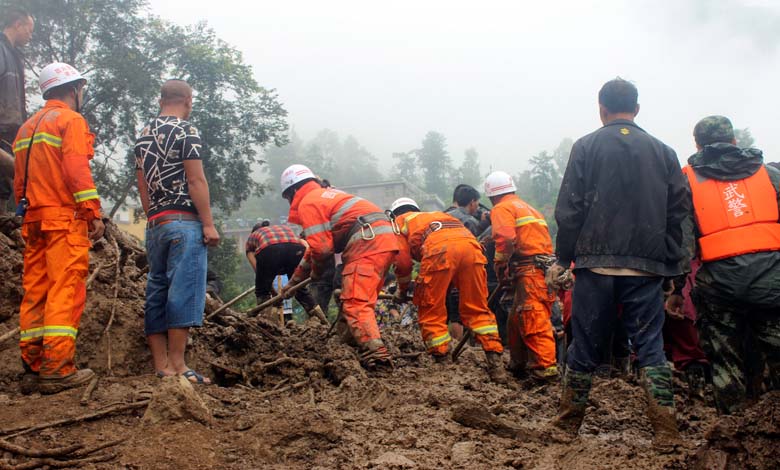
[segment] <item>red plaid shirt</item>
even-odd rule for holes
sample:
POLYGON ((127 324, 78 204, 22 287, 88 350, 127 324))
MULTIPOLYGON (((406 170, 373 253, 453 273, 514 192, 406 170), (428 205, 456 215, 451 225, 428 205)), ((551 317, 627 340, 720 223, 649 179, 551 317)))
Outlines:
POLYGON ((260 228, 249 235, 245 247, 245 252, 252 252, 256 253, 268 246, 283 243, 293 243, 302 244, 299 238, 289 226, 283 225, 274 225, 260 228))

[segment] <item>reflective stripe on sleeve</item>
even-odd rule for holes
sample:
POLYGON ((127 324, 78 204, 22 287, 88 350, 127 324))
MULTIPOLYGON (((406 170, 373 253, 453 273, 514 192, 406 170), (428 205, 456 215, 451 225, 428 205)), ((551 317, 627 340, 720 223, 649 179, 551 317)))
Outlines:
POLYGON ((303 232, 305 237, 315 235, 315 234, 331 230, 331 226, 330 222, 325 222, 325 223, 314 225, 310 227, 304 229, 303 232))
POLYGON ((498 330, 497 325, 493 324, 494 325, 488 325, 476 328, 472 328, 472 330, 475 334, 482 335, 494 334, 498 334, 498 330))
POLYGON ((98 199, 99 197, 97 190, 96 188, 85 190, 73 193, 74 198, 77 203, 93 199, 98 199))
POLYGON ((447 343, 451 341, 451 337, 449 333, 446 333, 443 335, 435 337, 430 340, 426 342, 426 347, 431 348, 436 347, 447 343))
POLYGON ((516 222, 516 227, 518 227, 533 223, 539 223, 540 225, 547 226, 546 220, 537 218, 534 216, 524 216, 526 217, 517 218, 515 222, 516 222))

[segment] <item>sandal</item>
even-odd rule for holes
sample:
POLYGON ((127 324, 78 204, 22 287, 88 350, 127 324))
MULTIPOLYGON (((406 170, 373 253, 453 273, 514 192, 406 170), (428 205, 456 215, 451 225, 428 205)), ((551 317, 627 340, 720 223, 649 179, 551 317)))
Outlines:
POLYGON ((162 371, 157 371, 155 374, 156 377, 160 379, 162 379, 166 377, 174 376, 176 374, 166 374, 162 371))
POLYGON ((181 375, 193 384, 204 385, 211 385, 212 383, 209 379, 208 383, 203 375, 199 374, 193 370, 190 369, 183 373, 181 375), (191 378, 195 378, 195 381, 191 380, 191 378))

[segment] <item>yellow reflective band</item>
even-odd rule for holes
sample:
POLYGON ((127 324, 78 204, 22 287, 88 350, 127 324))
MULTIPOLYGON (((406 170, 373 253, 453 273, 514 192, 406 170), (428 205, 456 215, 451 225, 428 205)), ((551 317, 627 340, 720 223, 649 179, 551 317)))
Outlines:
POLYGON ((315 235, 315 234, 331 230, 331 226, 330 222, 326 222, 321 224, 316 225, 303 229, 304 237, 315 235))
POLYGON ((408 235, 409 230, 408 226, 408 222, 410 221, 421 214, 421 212, 410 213, 404 220, 404 223, 402 229, 401 227, 401 231, 404 235, 408 235))
POLYGON ((481 327, 476 328, 472 328, 472 331, 476 334, 481 335, 494 334, 498 334, 498 330, 497 325, 493 324, 494 325, 489 325, 481 327))
POLYGON ((78 333, 77 329, 69 326, 56 325, 52 326, 43 326, 43 337, 61 337, 65 336, 74 338, 75 339, 78 333))
POLYGON ((93 199, 98 199, 99 197, 97 189, 90 189, 81 191, 73 193, 74 198, 77 203, 93 199))
POLYGON ((533 223, 539 223, 540 225, 547 226, 545 219, 540 219, 533 216, 526 216, 524 217, 516 219, 516 227, 518 227, 533 223))
MULTIPOLYGON (((36 132, 34 139, 33 144, 44 143, 48 145, 59 149, 62 145, 62 140, 61 138, 51 134, 39 132, 36 132)), ((30 138, 23 139, 19 139, 14 146, 13 151, 16 152, 26 149, 30 144, 30 138)))
POLYGON ((451 337, 449 333, 444 333, 446 334, 436 337, 432 338, 430 341, 426 342, 426 343, 429 348, 436 347, 451 341, 451 337))
POLYGON ((494 261, 500 262, 504 261, 510 257, 510 255, 506 254, 496 251, 494 258, 494 261))
POLYGON ((32 339, 42 337, 44 328, 42 327, 38 327, 20 331, 20 339, 23 341, 32 339))
POLYGON ((332 225, 337 225, 347 210, 363 199, 354 195, 352 198, 343 203, 340 207, 334 214, 331 218, 332 225))

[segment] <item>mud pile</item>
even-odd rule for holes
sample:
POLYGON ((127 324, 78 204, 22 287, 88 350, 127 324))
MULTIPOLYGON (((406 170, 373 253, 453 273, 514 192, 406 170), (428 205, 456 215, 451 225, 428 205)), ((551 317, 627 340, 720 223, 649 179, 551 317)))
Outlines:
MULTIPOLYGON (((773 395, 728 426, 722 420, 707 435, 705 447, 705 433, 717 419, 712 408, 678 390, 678 415, 685 444, 671 455, 653 451, 643 392, 634 380, 596 379, 581 435, 568 444, 539 438, 558 407, 559 387, 526 380, 503 386, 488 382, 482 350, 467 346, 457 364, 438 365, 425 356, 418 329, 393 326, 381 331, 396 360, 396 371, 367 372, 360 367, 354 350, 327 333, 327 327, 314 320, 282 328, 261 318, 248 318, 230 309, 194 331, 188 350, 188 365, 213 378, 217 386, 195 387, 212 419, 152 423, 141 420, 145 410, 140 408, 9 438, 8 429, 99 411, 120 403, 137 403, 163 386, 153 374, 143 332, 143 307, 146 261, 140 243, 111 226, 91 253, 89 292, 77 345, 79 365, 93 368, 102 379, 86 405, 80 407, 81 389, 50 396, 18 394, 17 380, 22 371, 14 339, 0 345, 0 436, 18 446, 40 449, 75 444, 93 447, 115 441, 113 460, 92 463, 90 469, 219 468, 231 469, 258 468, 396 468, 553 469, 557 468, 684 469, 697 463, 700 455, 727 455, 728 466, 711 468, 771 468, 777 461, 778 397, 773 395)), ((21 299, 22 247, 17 227, 0 218, 0 277, 0 336, 18 326, 18 306, 21 299)), ((26 462, 0 453, 0 467, 26 462)))

